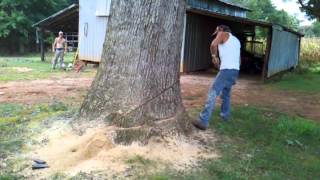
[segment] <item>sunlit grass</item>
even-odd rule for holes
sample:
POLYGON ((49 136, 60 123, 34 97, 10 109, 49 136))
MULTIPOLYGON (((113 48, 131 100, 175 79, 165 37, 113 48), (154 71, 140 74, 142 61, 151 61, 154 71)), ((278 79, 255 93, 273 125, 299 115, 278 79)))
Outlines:
POLYGON ((282 90, 290 92, 291 91, 299 92, 304 93, 320 93, 320 64, 315 64, 311 65, 306 65, 304 68, 303 65, 300 66, 295 70, 291 72, 288 72, 280 76, 278 76, 271 80, 267 85, 273 88, 282 90))
MULTIPOLYGON (((22 57, 0 57, 0 81, 4 82, 22 80, 48 79, 52 77, 66 77, 69 75, 74 74, 75 77, 92 77, 96 74, 96 69, 88 68, 83 72, 77 74, 74 70, 70 69, 67 71, 57 69, 53 71, 51 69, 51 65, 50 61, 41 62, 39 55, 27 55, 22 57)), ((67 54, 65 58, 65 64, 72 63, 74 54, 67 54)), ((49 54, 48 58, 52 57, 49 54)))
MULTIPOLYGON (((148 175, 146 179, 205 179, 222 179, 220 180, 238 179, 320 179, 320 124, 303 118, 290 116, 285 114, 268 111, 253 107, 235 107, 231 121, 223 123, 216 112, 210 124, 210 128, 220 137, 216 145, 221 155, 217 160, 210 160, 204 161, 200 167, 189 171, 184 174, 180 174, 176 172, 170 171, 148 175)), ((192 110, 190 114, 198 115, 200 109, 192 110)))

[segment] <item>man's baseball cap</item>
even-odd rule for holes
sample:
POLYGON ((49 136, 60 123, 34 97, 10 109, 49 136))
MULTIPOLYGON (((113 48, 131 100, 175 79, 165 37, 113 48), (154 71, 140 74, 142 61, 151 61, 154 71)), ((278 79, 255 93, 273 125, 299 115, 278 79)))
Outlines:
POLYGON ((59 35, 62 34, 64 33, 61 31, 59 31, 59 35))
POLYGON ((215 31, 212 35, 212 36, 216 35, 219 31, 227 32, 231 32, 231 30, 229 26, 224 25, 221 25, 217 26, 215 31))

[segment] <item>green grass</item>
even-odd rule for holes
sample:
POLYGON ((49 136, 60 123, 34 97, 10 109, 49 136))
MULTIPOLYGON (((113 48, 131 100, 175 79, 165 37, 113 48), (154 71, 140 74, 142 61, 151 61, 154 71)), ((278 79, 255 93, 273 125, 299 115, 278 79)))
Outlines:
MULTIPOLYGON (((51 67, 50 60, 51 56, 49 55, 46 62, 40 62, 40 55, 28 55, 23 57, 0 57, 0 81, 4 82, 22 80, 30 80, 43 79, 47 79, 51 77, 65 77, 71 74, 76 72, 73 71, 63 71, 59 70, 51 71, 51 67), (24 71, 23 69, 28 70, 24 71), (22 70, 21 72, 21 68, 23 68, 22 70)), ((95 73, 95 69, 86 69, 86 71, 80 75, 83 75, 93 77, 95 73)), ((72 63, 73 57, 73 53, 68 53, 65 58, 65 64, 72 63)))
MULTIPOLYGON (((158 163, 140 156, 136 156, 126 160, 127 163, 139 169, 132 171, 132 178, 160 180, 173 179, 217 179, 221 180, 238 179, 320 179, 320 124, 310 120, 299 117, 295 117, 254 107, 234 107, 232 119, 228 122, 221 121, 216 112, 210 124, 210 130, 214 131, 218 139, 215 145, 220 155, 218 159, 202 161, 198 168, 194 168, 186 172, 177 172, 169 167, 163 171, 154 171, 158 163)), ((24 145, 29 142, 30 133, 35 129, 35 124, 39 124, 49 117, 54 117, 64 114, 69 111, 66 105, 58 102, 48 104, 32 105, 33 106, 12 104, 0 105, 0 156, 5 158, 12 156, 24 149, 24 145)), ((23 164, 18 166, 19 160, 7 162, 10 168, 4 169, 0 169, 0 179, 10 179, 19 178, 15 172, 26 167, 23 164)), ((50 178, 54 179, 64 179, 67 175, 58 173, 50 178)), ((200 109, 192 109, 190 112, 191 116, 197 116, 200 109)), ((97 174, 80 175, 89 178, 97 174)))
POLYGON ((193 170, 184 174, 180 174, 173 171, 163 172, 153 175, 147 175, 145 179, 217 179, 221 180, 238 179, 255 179, 259 180, 264 179, 320 179, 320 125, 312 121, 305 119, 272 112, 266 111, 252 107, 236 107, 233 113, 233 119, 229 122, 222 122, 218 117, 216 112, 215 118, 211 121, 210 128, 214 130, 219 136, 219 140, 216 144, 221 156, 218 160, 208 160, 202 163, 199 169, 193 170))
POLYGON ((135 155, 137 156, 132 157, 126 161, 126 163, 131 164, 136 164, 147 165, 149 166, 156 162, 151 161, 153 160, 147 159, 139 155, 135 155))
POLYGON ((320 64, 318 65, 309 65, 306 67, 300 67, 296 70, 295 71, 286 73, 281 76, 278 77, 274 80, 267 84, 270 86, 273 88, 288 91, 305 92, 309 93, 307 92, 313 93, 320 92, 320 64))
POLYGON ((16 157, 17 153, 18 153, 24 150, 26 144, 35 143, 30 140, 30 138, 35 131, 40 127, 42 123, 50 117, 56 117, 65 114, 68 110, 67 106, 60 102, 53 102, 49 104, 30 105, 6 104, 0 104, 0 163, 5 163, 7 168, 0 168, 0 179, 18 179, 16 172, 20 171, 20 170, 25 168, 26 164, 22 163, 23 159, 16 157))

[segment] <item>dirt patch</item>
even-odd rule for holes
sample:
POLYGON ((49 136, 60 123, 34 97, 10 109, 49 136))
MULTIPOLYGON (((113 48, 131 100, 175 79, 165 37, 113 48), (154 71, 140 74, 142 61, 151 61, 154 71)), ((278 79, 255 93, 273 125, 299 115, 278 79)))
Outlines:
MULTIPOLYGON (((262 107, 267 108, 274 111, 283 112, 290 114, 306 117, 311 119, 320 121, 320 93, 312 94, 308 94, 293 92, 289 92, 278 90, 274 90, 269 88, 260 81, 258 77, 241 77, 237 83, 233 88, 232 93, 232 103, 239 105, 249 105, 262 107)), ((208 91, 211 86, 215 76, 208 74, 203 74, 201 75, 185 75, 181 77, 182 96, 183 96, 184 103, 187 108, 193 108, 198 107, 202 108, 206 100, 208 91)), ((221 102, 219 98, 218 103, 219 105, 221 102)))
MULTIPOLYGON (((232 103, 240 105, 249 105, 265 107, 275 111, 280 111, 320 121, 320 94, 316 93, 307 95, 302 93, 289 92, 278 90, 273 90, 262 84, 259 78, 245 77, 241 77, 237 84, 233 87, 232 96, 232 103)), ((2 93, 0 96, 0 103, 17 103, 32 104, 49 102, 53 99, 66 102, 81 103, 89 88, 92 82, 93 78, 82 78, 74 76, 76 77, 60 78, 54 78, 46 80, 27 81, 11 82, 3 84, 0 84, 0 88, 2 93)), ((206 100, 208 91, 215 76, 211 74, 195 74, 191 75, 181 75, 181 87, 184 105, 188 108, 203 107, 206 100)))
POLYGON ((0 103, 14 103, 33 104, 50 102, 54 99, 58 100, 76 102, 81 102, 84 96, 91 84, 93 78, 53 78, 46 80, 24 81, 9 82, 4 84, 0 84, 0 88, 3 93, 0 97, 0 103))
POLYGON ((99 127, 88 129, 83 135, 79 135, 73 131, 70 127, 65 126, 61 129, 61 124, 58 123, 39 136, 46 139, 48 143, 41 147, 34 147, 35 150, 30 154, 30 158, 41 158, 47 161, 51 168, 40 171, 33 171, 26 173, 38 178, 45 178, 57 172, 63 172, 71 175, 75 175, 80 172, 102 171, 107 172, 111 175, 117 175, 125 173, 130 166, 127 161, 138 156, 156 162, 158 170, 168 165, 178 170, 186 170, 196 165, 200 160, 219 157, 211 145, 209 150, 207 146, 203 145, 204 140, 213 144, 215 141, 215 136, 209 132, 200 132, 188 137, 183 136, 153 137, 147 145, 142 145, 138 143, 134 143, 128 146, 114 144, 111 140, 114 132, 114 127, 99 127))

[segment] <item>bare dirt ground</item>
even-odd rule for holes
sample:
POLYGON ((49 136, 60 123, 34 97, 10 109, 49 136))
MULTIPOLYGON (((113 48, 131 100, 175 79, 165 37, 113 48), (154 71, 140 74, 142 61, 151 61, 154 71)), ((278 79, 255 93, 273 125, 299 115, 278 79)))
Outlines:
MULTIPOLYGON (((301 116, 320 121, 320 94, 310 94, 306 95, 302 93, 294 92, 289 92, 272 89, 260 82, 258 78, 241 77, 239 81, 233 89, 232 98, 233 104, 242 105, 251 105, 269 108, 275 111, 284 112, 301 116)), ((86 93, 92 82, 92 78, 50 78, 52 79, 29 81, 25 81, 11 82, 0 84, 0 103, 15 103, 32 104, 49 102, 53 100, 81 103, 86 93)), ((182 75, 181 80, 182 94, 186 108, 202 107, 205 102, 208 90, 211 85, 214 75, 210 74, 194 74, 192 75, 182 75)))

